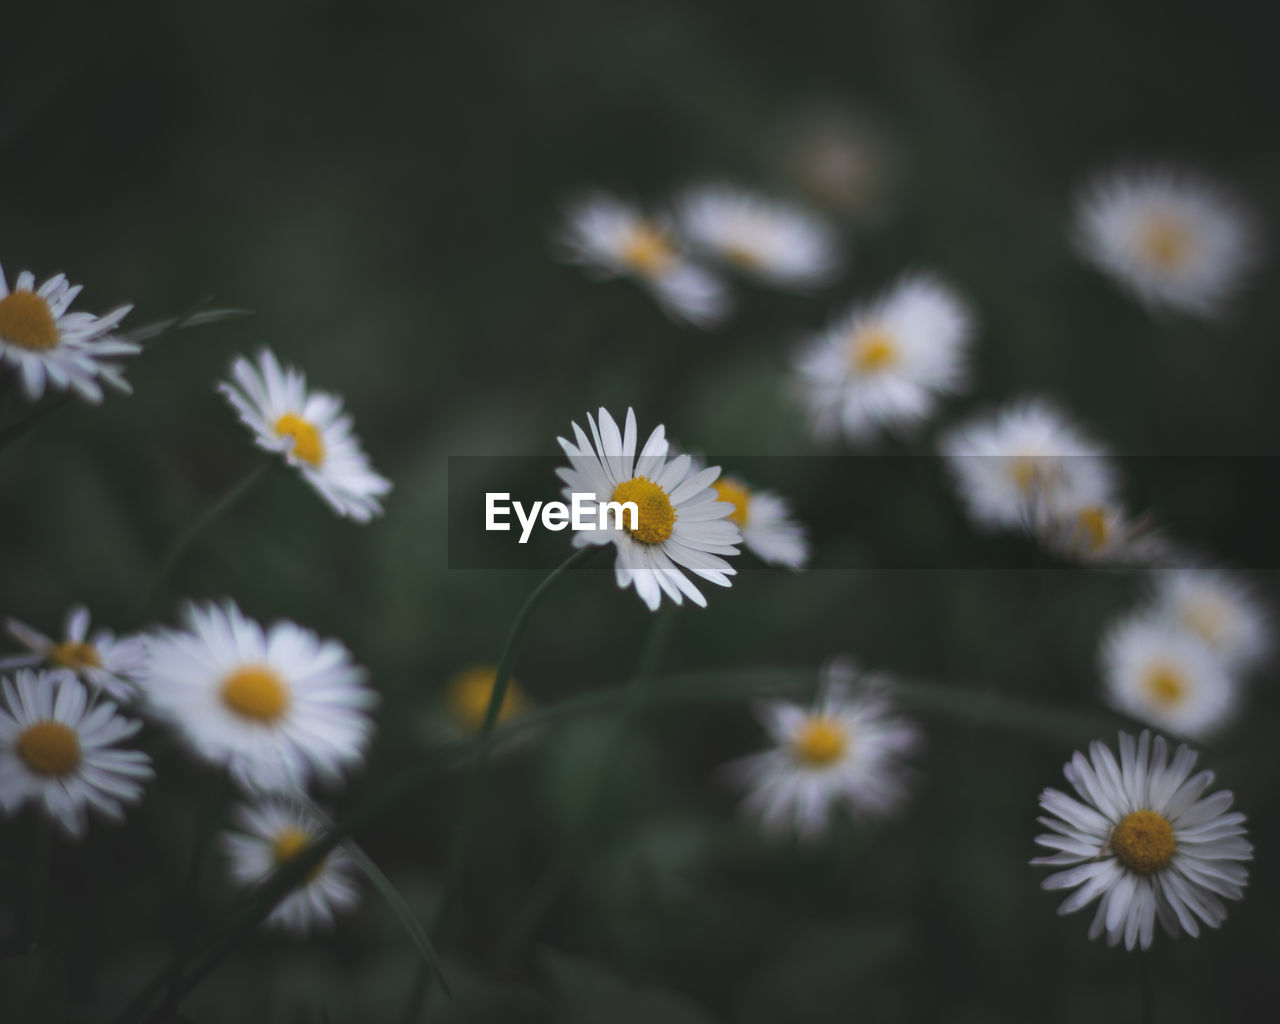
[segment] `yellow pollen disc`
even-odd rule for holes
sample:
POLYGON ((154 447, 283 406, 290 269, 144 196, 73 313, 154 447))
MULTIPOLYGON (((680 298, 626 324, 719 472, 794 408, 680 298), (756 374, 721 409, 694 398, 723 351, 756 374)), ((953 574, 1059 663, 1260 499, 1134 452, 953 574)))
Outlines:
POLYGON ((0 340, 33 351, 45 351, 57 347, 61 339, 54 316, 47 302, 33 291, 14 291, 0 301, 0 340))
POLYGON ((657 484, 642 475, 617 485, 611 499, 614 502, 635 502, 637 509, 636 528, 632 530, 629 510, 625 511, 622 517, 624 528, 636 541, 646 544, 658 544, 668 539, 672 534, 677 514, 666 492, 657 484))
POLYGON ((726 517, 740 527, 745 527, 748 520, 748 512, 750 500, 750 493, 748 489, 736 481, 731 479, 719 478, 713 485, 720 501, 732 504, 735 510, 726 517))
POLYGON ((844 728, 838 723, 828 718, 810 717, 801 727, 791 744, 793 758, 804 765, 812 767, 822 767, 830 764, 839 758, 845 750, 847 738, 844 728))
POLYGON ((70 774, 81 764, 81 749, 78 736, 74 730, 61 722, 45 720, 29 725, 18 737, 16 747, 19 757, 32 771, 46 776, 61 777, 70 774))
POLYGON ((1162 869, 1169 863, 1176 849, 1176 843, 1170 823, 1161 814, 1148 810, 1140 810, 1128 814, 1115 826, 1110 839, 1110 847, 1120 862, 1133 871, 1148 874, 1162 869))
POLYGON ((1078 512, 1076 533, 1085 544, 1088 550, 1092 552, 1099 551, 1108 540, 1110 531, 1106 510, 1101 507, 1094 506, 1082 509, 1078 512))
POLYGON ((1036 456, 1027 454, 1013 456, 1010 467, 1010 473, 1018 489, 1025 494, 1029 492, 1038 485, 1042 475, 1042 469, 1036 456))
MULTIPOLYGON (((477 730, 482 726, 492 694, 497 672, 492 666, 478 665, 461 670, 449 683, 446 703, 453 715, 470 730, 477 730)), ((524 710, 528 702, 514 679, 508 681, 508 686, 498 713, 497 721, 501 723, 524 710)))
MULTIPOLYGON (((306 830, 296 826, 285 826, 272 841, 272 849, 275 865, 279 867, 292 860, 310 844, 312 837, 306 830)), ((310 883, 320 872, 324 863, 323 859, 306 873, 304 880, 310 883)))
POLYGON ((1185 626, 1211 646, 1216 646, 1219 642, 1226 623, 1227 614, 1220 605, 1205 600, 1188 604, 1182 611, 1181 618, 1185 626))
POLYGON ((275 427, 277 435, 291 437, 295 443, 293 454, 298 458, 318 467, 324 460, 325 450, 322 438, 316 427, 294 413, 286 413, 277 420, 275 427))
POLYGON ((722 253, 725 260, 741 269, 750 271, 758 269, 763 265, 763 260, 758 252, 744 245, 731 245, 724 246, 722 253))
POLYGON ((1176 270, 1184 264, 1190 253, 1192 242, 1191 233, 1182 221, 1167 215, 1153 215, 1143 227, 1140 238, 1140 245, 1143 253, 1149 261, 1160 269, 1170 271, 1176 270))
POLYGON ((47 660, 50 664, 76 671, 80 671, 87 668, 101 668, 102 664, 99 654, 93 645, 81 642, 67 641, 62 643, 53 644, 46 653, 47 660))
POLYGON ((629 237, 622 248, 622 259, 635 272, 645 276, 656 276, 669 269, 675 258, 675 251, 667 237, 663 232, 649 224, 639 224, 633 228, 629 237))
POLYGON ((243 717, 264 723, 273 723, 282 717, 290 705, 290 694, 287 684, 275 671, 264 666, 251 665, 242 667, 228 676, 223 683, 221 693, 222 701, 230 710, 243 717))
POLYGON ((1159 705, 1171 706, 1181 703, 1187 695, 1186 677, 1173 666, 1161 662, 1148 667, 1143 679, 1143 686, 1150 699, 1159 705))
POLYGON ((881 327, 873 327, 855 332, 851 344, 850 359, 855 369, 864 373, 872 373, 884 370, 898 362, 899 354, 897 345, 891 334, 881 327))

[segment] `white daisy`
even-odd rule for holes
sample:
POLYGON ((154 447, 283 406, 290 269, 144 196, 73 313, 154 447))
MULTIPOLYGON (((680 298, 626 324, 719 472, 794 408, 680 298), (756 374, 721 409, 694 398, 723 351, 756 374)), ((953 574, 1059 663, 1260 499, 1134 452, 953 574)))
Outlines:
POLYGON ((6 630, 32 653, 0 658, 0 672, 16 667, 43 665, 50 669, 70 671, 86 682, 119 701, 130 700, 136 693, 135 681, 141 672, 146 660, 145 640, 140 637, 116 637, 109 629, 100 629, 89 637, 90 614, 83 605, 75 605, 67 614, 64 640, 55 641, 13 617, 4 620, 6 630))
MULTIPOLYGON (((223 833, 219 840, 227 857, 232 878, 241 885, 255 885, 294 858, 324 830, 321 823, 308 811, 292 802, 276 799, 253 805, 241 804, 233 810, 233 819, 240 831, 223 833)), ((276 906, 264 923, 299 935, 333 926, 336 912, 349 910, 358 903, 358 894, 354 881, 355 866, 350 857, 341 847, 335 847, 305 875, 301 883, 276 906)))
POLYGON ((744 545, 764 562, 799 570, 809 558, 809 547, 804 527, 792 519, 786 500, 772 492, 752 489, 738 478, 721 476, 712 485, 720 501, 732 504, 733 510, 727 517, 740 528, 744 545))
POLYGON ((1209 317, 1219 311, 1256 259, 1256 229, 1248 214, 1223 190, 1185 171, 1166 168, 1145 170, 1122 170, 1099 176, 1080 193, 1075 214, 1075 241, 1082 255, 1151 307, 1162 307, 1209 317))
POLYGON ((927 274, 906 275, 882 297, 868 304, 855 307, 804 349, 797 360, 798 386, 816 436, 823 441, 842 434, 852 441, 866 440, 879 429, 904 430, 931 416, 941 396, 961 390, 966 378, 966 352, 972 329, 971 316, 962 300, 948 287, 927 274))
POLYGON ((1155 606, 1169 621, 1199 638, 1231 668, 1241 670, 1251 668, 1269 653, 1271 644, 1269 616, 1249 587, 1229 574, 1214 569, 1189 568, 1159 572, 1155 576, 1155 606))
POLYGON ((1203 738, 1221 727, 1239 709, 1239 687, 1220 661, 1201 640, 1163 619, 1144 612, 1122 619, 1107 632, 1101 644, 1102 673, 1108 702, 1115 708, 1139 720, 1166 731, 1194 738, 1203 738))
POLYGON ((628 409, 624 434, 604 407, 599 410, 598 421, 588 415, 591 438, 574 422, 575 441, 557 438, 571 465, 557 469, 569 501, 574 493, 594 495, 596 504, 584 502, 599 529, 574 531, 574 546, 613 544, 617 547, 615 574, 619 588, 633 587, 650 610, 657 610, 663 594, 679 605, 685 596, 701 607, 707 601, 683 571, 726 588, 736 571, 721 555, 737 555, 742 538, 737 526, 729 518, 734 506, 719 500, 712 485, 721 471, 717 466, 693 473, 691 456, 681 455, 668 460, 668 445, 662 425, 655 428, 637 457, 637 427, 633 410, 628 409), (634 531, 626 515, 621 522, 602 508, 603 503, 631 503, 638 507, 634 531))
POLYGON ((379 499, 391 490, 391 482, 374 472, 352 429, 352 418, 343 411, 341 399, 327 392, 308 391, 304 374, 292 367, 282 369, 274 354, 265 348, 259 353, 257 366, 241 356, 234 361, 231 372, 233 381, 220 383, 217 389, 228 399, 246 425, 254 432, 257 446, 282 455, 338 514, 364 523, 383 512, 379 499))
POLYGON ((1088 759, 1078 751, 1063 770, 1079 799, 1054 789, 1043 790, 1038 803, 1048 816, 1037 819, 1052 832, 1035 837, 1036 844, 1057 852, 1033 859, 1032 864, 1067 868, 1043 880, 1045 890, 1076 889, 1058 908, 1058 914, 1071 913, 1102 897, 1088 936, 1094 940, 1105 933, 1109 946, 1123 941, 1126 949, 1151 947, 1157 918, 1168 935, 1199 935, 1200 921, 1216 929, 1227 915, 1220 898, 1239 900, 1248 877, 1242 862, 1252 859, 1252 847, 1245 837, 1243 813, 1227 813, 1234 799, 1229 790, 1201 798, 1215 777, 1209 770, 1190 775, 1198 755, 1182 744, 1169 762, 1165 738, 1144 731, 1136 742, 1129 734, 1119 733, 1120 763, 1104 743, 1093 741, 1088 759))
POLYGON ((90 808, 115 821, 123 820, 122 804, 138 802, 143 792, 143 783, 153 777, 149 756, 139 751, 120 749, 115 744, 137 733, 142 723, 122 718, 111 701, 92 702, 84 685, 71 674, 35 672, 23 669, 11 679, 0 680, 0 807, 10 816, 27 802, 42 804, 44 813, 74 839, 83 835, 90 808))
POLYGON ((1065 418, 1053 405, 1031 397, 953 429, 943 438, 940 447, 971 517, 984 528, 1024 528, 1038 516, 1056 516, 1082 509, 1110 505, 1115 487, 1114 471, 1105 457, 1104 450, 1065 418))
POLYGON ((646 217, 635 207, 608 194, 594 193, 574 201, 568 208, 567 223, 557 237, 566 261, 582 266, 592 275, 601 278, 629 276, 645 287, 670 316, 704 328, 723 322, 732 307, 724 284, 716 275, 688 259, 676 243, 671 228, 665 221, 646 217))
POLYGON ((151 640, 149 661, 140 683, 153 709, 176 726, 197 755, 226 768, 243 788, 273 791, 304 788, 313 775, 335 781, 347 770, 360 764, 374 728, 368 711, 378 700, 344 646, 288 621, 278 621, 265 630, 228 601, 223 606, 188 604, 184 610, 185 630, 161 630, 151 640))
POLYGON ((866 678, 856 694, 851 685, 857 673, 849 662, 839 660, 826 667, 816 700, 810 709, 787 701, 761 701, 755 711, 777 747, 726 765, 728 776, 750 791, 743 805, 746 812, 759 817, 766 828, 779 833, 794 830, 805 838, 824 832, 834 806, 843 805, 857 818, 892 814, 905 799, 907 767, 903 759, 920 745, 921 735, 914 725, 897 717, 880 681, 866 678))
POLYGON ((31 402, 40 399, 47 383, 60 390, 72 389, 89 403, 102 402, 102 381, 124 392, 132 391, 119 365, 108 360, 112 357, 137 355, 142 347, 110 333, 133 308, 127 304, 101 317, 82 312, 69 312, 70 305, 83 287, 69 285, 64 274, 58 274, 36 289, 34 275, 26 270, 19 274, 12 292, 0 267, 0 363, 10 363, 20 375, 24 392, 31 402))
POLYGON ((707 254, 747 276, 777 287, 802 289, 826 283, 838 274, 844 263, 843 247, 835 231, 824 220, 801 207, 770 199, 730 185, 710 184, 690 188, 677 203, 677 219, 681 233, 695 251, 707 254))
POLYGON ((1169 547, 1146 516, 1130 517, 1118 503, 1089 504, 1076 508, 1054 508, 1052 502, 1034 500, 1031 504, 1029 527, 1043 545, 1063 558, 1086 563, 1150 565, 1168 555, 1169 547))

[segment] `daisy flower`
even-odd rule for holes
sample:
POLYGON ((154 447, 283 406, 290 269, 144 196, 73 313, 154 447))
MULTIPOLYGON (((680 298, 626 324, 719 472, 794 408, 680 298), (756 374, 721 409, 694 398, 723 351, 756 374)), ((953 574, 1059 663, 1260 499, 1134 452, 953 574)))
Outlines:
POLYGON ((734 506, 728 518, 739 527, 745 547, 766 563, 782 565, 792 569, 799 569, 808 561, 809 547, 804 527, 792 519, 786 500, 772 492, 752 489, 736 477, 720 477, 712 485, 720 501, 734 506))
POLYGON ((1055 518, 1064 513, 1109 506, 1115 487, 1114 471, 1105 457, 1104 450, 1050 404, 1036 397, 1019 401, 999 411, 950 430, 939 445, 970 516, 983 528, 1024 528, 1038 516, 1055 518))
POLYGON ((43 665, 49 669, 69 671, 97 689, 120 701, 130 700, 136 693, 135 681, 144 666, 146 655, 145 641, 140 637, 117 638, 110 630, 102 629, 89 636, 90 614, 82 604, 71 607, 66 619, 64 639, 55 641, 13 617, 4 620, 5 629, 31 653, 0 658, 0 672, 21 666, 43 665))
POLYGON ((604 193, 593 193, 570 204, 567 221, 557 238, 566 261, 584 267, 590 275, 605 279, 627 275, 647 289, 668 315, 700 327, 711 327, 723 321, 730 313, 730 297, 718 276, 689 260, 679 247, 667 222, 647 217, 630 204, 604 193))
POLYGON ((29 270, 19 273, 12 292, 0 267, 0 362, 12 365, 20 377, 27 398, 34 402, 43 396, 46 382, 60 390, 72 389, 86 401, 96 404, 103 400, 102 381, 122 391, 132 391, 119 365, 108 360, 112 357, 137 355, 141 346, 110 334, 133 308, 127 304, 101 317, 68 310, 83 286, 71 286, 60 273, 36 289, 34 276, 29 270))
POLYGON ((737 571, 719 555, 737 555, 741 534, 729 517, 735 507, 719 500, 713 485, 721 470, 717 466, 694 472, 690 455, 681 455, 670 459, 663 425, 655 428, 637 456, 637 427, 633 409, 628 409, 623 432, 604 408, 600 408, 597 419, 587 415, 591 438, 573 422, 574 441, 557 438, 571 465, 557 469, 567 500, 575 494, 593 495, 596 504, 582 503, 597 524, 597 529, 574 531, 574 546, 614 544, 617 550, 615 574, 619 588, 633 587, 646 606, 656 611, 664 594, 679 606, 685 597, 702 607, 707 601, 685 572, 726 588, 737 571), (617 509, 618 515, 611 515, 606 504, 636 504, 634 521, 617 509))
MULTIPOLYGON (((302 852, 323 830, 321 823, 303 808, 291 802, 277 799, 254 805, 241 804, 233 810, 233 820, 240 831, 222 833, 219 841, 228 860, 231 877, 241 885, 255 885, 302 852)), ((353 878, 355 866, 350 857, 341 847, 336 847, 305 875, 300 885, 286 896, 264 921, 266 925, 301 935, 333 926, 336 912, 349 910, 358 903, 358 894, 353 878)))
POLYGON ((377 695, 365 684, 366 672, 353 664, 347 648, 288 621, 279 621, 265 629, 229 602, 186 605, 183 630, 159 630, 151 640, 149 660, 140 682, 153 709, 178 729, 190 747, 201 757, 228 770, 242 788, 275 791, 304 788, 314 775, 332 781, 361 762, 374 727, 369 714, 377 695))
POLYGON ((1158 572, 1155 577, 1155 606, 1166 619, 1200 639, 1231 668, 1243 670, 1251 667, 1268 654, 1271 645, 1269 617, 1250 588, 1229 574, 1211 569, 1190 568, 1158 572))
MULTIPOLYGON (((496 668, 490 665, 474 665, 461 670, 447 683, 445 702, 449 715, 466 735, 473 735, 479 731, 485 719, 496 678, 496 668)), ((528 708, 529 701, 515 679, 509 679, 506 692, 498 713, 497 723, 501 725, 528 708)))
POLYGON ((920 733, 912 724, 896 716, 880 682, 868 678, 856 694, 851 685, 856 673, 850 663, 839 660, 826 668, 815 703, 808 708, 786 701, 759 701, 755 711, 776 746, 771 750, 732 762, 724 768, 730 778, 750 791, 743 805, 747 812, 760 818, 766 829, 776 832, 795 831, 803 837, 814 837, 826 829, 833 807, 843 805, 856 817, 879 817, 893 813, 905 799, 907 768, 903 759, 920 745, 920 733))
POLYGON ((951 289, 925 273, 905 276, 877 301, 855 307, 803 349, 796 362, 799 390, 816 437, 825 441, 841 434, 853 441, 865 441, 879 429, 904 430, 931 416, 941 396, 961 390, 966 377, 966 351, 972 330, 971 317, 965 305, 951 289))
POLYGON ((1032 864, 1067 868, 1044 879, 1045 890, 1075 889, 1058 909, 1059 914, 1071 913, 1102 897, 1088 936, 1094 940, 1105 933, 1108 945, 1147 949, 1152 944, 1156 919, 1172 938, 1183 932, 1198 937, 1201 922, 1216 929, 1227 917, 1221 899, 1241 899, 1248 874, 1241 862, 1252 859, 1252 847, 1245 837, 1244 814, 1228 811, 1234 797, 1226 790, 1201 798, 1215 777, 1210 770, 1190 775, 1198 755, 1182 744, 1169 762, 1166 741, 1144 731, 1136 741, 1131 735, 1119 733, 1120 762, 1106 745, 1094 740, 1087 758, 1077 751, 1063 772, 1079 798, 1046 788, 1038 800, 1046 815, 1037 820, 1051 831, 1035 838, 1037 844, 1056 852, 1033 859, 1032 864))
POLYGON ((363 523, 383 513, 379 499, 391 490, 392 484, 373 470, 352 429, 352 418, 343 411, 341 399, 327 392, 308 391, 304 374, 292 367, 282 369, 275 355, 266 348, 259 353, 257 366, 244 357, 236 358, 231 369, 232 382, 219 383, 218 390, 227 398, 242 420, 255 434, 256 445, 268 451, 280 453, 338 514, 363 523))
POLYGON ((1153 564, 1167 554, 1167 546, 1146 516, 1130 517, 1118 503, 1092 504, 1073 509, 1056 509, 1043 502, 1033 500, 1030 524, 1033 533, 1047 549, 1066 559, 1086 563, 1117 564, 1153 564))
POLYGON ((1154 309, 1162 307, 1202 316, 1217 314, 1256 259, 1256 229, 1248 214, 1224 190, 1184 171, 1160 167, 1152 170, 1123 170, 1101 175, 1084 188, 1076 202, 1075 241, 1082 256, 1154 309))
POLYGON ((122 804, 138 802, 145 782, 154 776, 146 753, 119 748, 115 745, 136 733, 142 724, 119 716, 115 705, 107 700, 92 704, 85 686, 71 674, 37 672, 23 669, 0 683, 0 807, 10 816, 27 802, 43 805, 43 812, 69 836, 77 839, 85 832, 87 812, 91 809, 114 821, 123 820, 122 804))
POLYGON ((1207 736, 1222 726, 1239 709, 1239 687, 1223 665, 1202 641, 1164 620, 1144 612, 1119 621, 1105 634, 1101 646, 1102 673, 1108 702, 1123 713, 1168 732, 1194 738, 1207 736))
POLYGON ((841 243, 833 229, 822 219, 801 207, 773 200, 726 184, 709 184, 688 189, 677 205, 677 219, 681 233, 693 248, 761 282, 783 288, 803 289, 829 282, 841 270, 844 261, 841 243))

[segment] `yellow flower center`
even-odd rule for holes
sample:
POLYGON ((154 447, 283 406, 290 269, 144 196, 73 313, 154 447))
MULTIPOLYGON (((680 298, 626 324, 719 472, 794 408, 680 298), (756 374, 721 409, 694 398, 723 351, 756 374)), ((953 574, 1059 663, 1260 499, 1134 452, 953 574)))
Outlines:
POLYGON ((645 477, 639 476, 617 485, 612 496, 612 502, 634 502, 637 508, 636 529, 631 529, 631 517, 628 511, 623 514, 622 519, 625 530, 637 541, 644 544, 658 544, 668 539, 672 534, 677 514, 666 492, 657 484, 645 477))
POLYGON ((264 723, 274 723, 282 717, 289 707, 291 698, 287 684, 275 671, 265 666, 249 665, 236 670, 224 680, 221 691, 222 702, 233 712, 245 718, 264 723))
POLYGON ((714 482, 713 486, 717 493, 719 501, 733 504, 735 509, 726 517, 740 527, 745 527, 747 523, 750 498, 750 493, 747 488, 735 480, 722 477, 714 482))
POLYGON ((1211 646, 1215 646, 1219 643, 1226 624, 1227 614, 1223 606, 1211 601, 1188 602, 1182 611, 1181 618, 1185 626, 1211 646))
POLYGON ((1028 494, 1039 485, 1044 474, 1044 470, 1039 457, 1032 453, 1012 455, 1009 472, 1021 493, 1028 494))
POLYGON ((286 413, 277 420, 275 427, 276 435, 291 437, 295 442, 293 453, 296 457, 318 467, 324 460, 325 452, 323 440, 319 431, 315 426, 294 413, 286 413))
POLYGON ((87 668, 102 668, 102 661, 95 647, 87 643, 71 641, 66 642, 53 644, 45 654, 49 664, 79 672, 87 668))
POLYGON ((899 361, 900 354, 896 343, 892 335, 882 327, 874 326, 855 332, 851 341, 850 360, 855 370, 864 373, 874 373, 887 369, 899 361))
POLYGON ((650 277, 660 275, 671 267, 676 258, 675 251, 666 235, 659 229, 647 223, 641 223, 633 227, 622 249, 622 258, 629 268, 639 274, 650 277))
POLYGON ((1177 847, 1170 822, 1161 815, 1149 810, 1140 810, 1128 814, 1115 826, 1110 839, 1110 847, 1120 862, 1130 869, 1143 874, 1150 874, 1167 866, 1177 847))
POLYGON ((759 269, 763 263, 760 253, 745 244, 728 244, 722 250, 722 254, 725 260, 743 270, 751 271, 759 269))
POLYGON ((74 772, 81 762, 81 748, 77 733, 67 725, 57 721, 43 720, 28 726, 18 737, 16 747, 19 756, 34 773, 54 777, 62 777, 74 772))
POLYGON ((1077 514, 1076 534, 1084 543, 1088 551, 1096 552, 1102 549, 1109 538, 1110 532, 1109 520, 1105 509, 1099 506, 1091 506, 1080 510, 1077 514))
MULTIPOLYGON (((454 717, 470 730, 477 730, 482 726, 492 694, 497 671, 491 666, 479 665, 467 668, 460 672, 450 681, 447 696, 447 704, 454 717)), ((527 700, 514 680, 509 680, 507 690, 499 710, 497 722, 501 723, 524 710, 527 700)))
POLYGON ((807 767, 825 767, 840 758, 845 750, 848 738, 842 725, 828 718, 814 716, 805 721, 791 742, 791 751, 795 760, 807 767))
POLYGON ((31 351, 45 351, 57 347, 61 338, 55 319, 47 302, 42 297, 31 291, 22 290, 11 293, 0 301, 0 340, 31 351))
POLYGON ((1188 689, 1184 675, 1173 666, 1166 663, 1156 663, 1148 668, 1143 679, 1143 686, 1150 699, 1157 704, 1167 707, 1177 705, 1185 699, 1188 689))
MULTIPOLYGON (((272 841, 272 849, 275 866, 280 867, 297 857, 312 841, 312 836, 307 830, 291 825, 283 828, 272 841)), ((324 865, 323 858, 304 875, 304 882, 311 882, 317 877, 324 865)))
POLYGON ((1160 270, 1173 271, 1185 264, 1192 248, 1192 237, 1187 225, 1175 217, 1165 214, 1152 215, 1141 231, 1140 246, 1145 257, 1160 270))

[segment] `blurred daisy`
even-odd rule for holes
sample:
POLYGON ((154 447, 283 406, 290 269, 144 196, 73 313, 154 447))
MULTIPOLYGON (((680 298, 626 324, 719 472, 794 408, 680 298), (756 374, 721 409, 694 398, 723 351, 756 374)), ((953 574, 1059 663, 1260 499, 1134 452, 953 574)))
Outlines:
POLYGON ((792 112, 774 147, 783 174, 812 201, 839 214, 874 219, 888 212, 894 204, 894 185, 900 180, 899 165, 902 161, 899 149, 879 119, 863 111, 850 110, 843 105, 823 104, 792 112))
POLYGON ((727 588, 736 570, 719 555, 737 555, 742 538, 737 526, 729 518, 735 507, 719 500, 713 485, 721 470, 717 466, 694 472, 690 455, 668 458, 668 445, 662 425, 655 428, 637 457, 637 427, 634 412, 628 409, 623 433, 605 408, 599 409, 598 420, 588 415, 591 438, 573 422, 575 441, 557 438, 571 465, 557 469, 567 499, 576 493, 594 495, 597 505, 586 504, 598 529, 574 531, 574 546, 613 544, 617 547, 615 574, 619 588, 634 587, 642 602, 656 611, 664 594, 679 606, 685 597, 702 607, 707 601, 685 572, 727 588), (629 503, 637 506, 634 529, 625 515, 621 524, 603 508, 603 503, 629 503))
POLYGON ((965 382, 966 350, 973 327, 967 307, 951 289, 926 274, 906 275, 887 294, 872 303, 855 307, 805 348, 797 359, 798 383, 815 435, 822 441, 842 434, 850 440, 864 441, 881 428, 903 431, 932 415, 940 396, 958 391, 965 382))
POLYGON ((777 287, 801 289, 827 283, 841 270, 844 261, 841 243, 833 229, 819 217, 797 206, 775 201, 729 185, 711 184, 690 188, 678 203, 677 218, 681 233, 694 250, 714 258, 748 276, 777 287))
POLYGON ((314 775, 332 781, 360 763, 374 728, 368 712, 378 698, 365 682, 366 672, 353 664, 347 648, 288 621, 277 621, 267 629, 245 617, 234 603, 188 604, 184 611, 185 630, 159 630, 152 639, 147 667, 140 682, 154 710, 174 724, 197 755, 226 768, 244 788, 277 791, 304 787, 314 775))
POLYGON ((1200 640, 1160 618, 1142 613, 1118 621, 1104 636, 1101 647, 1102 674, 1108 702, 1122 712, 1166 731, 1200 739, 1222 726, 1239 709, 1239 687, 1220 661, 1200 640))
MULTIPOLYGON (((320 822, 303 808, 284 800, 269 800, 257 805, 240 804, 233 810, 233 820, 240 831, 222 833, 220 841, 228 860, 232 878, 241 885, 257 884, 301 853, 323 830, 320 822)), ((348 854, 338 846, 305 875, 300 885, 286 896, 265 920, 265 925, 303 935, 313 930, 333 927, 336 912, 352 909, 358 903, 358 893, 353 878, 355 866, 348 854)))
POLYGON ((727 517, 740 528, 743 545, 764 562, 799 569, 808 561, 809 549, 804 527, 791 519, 787 501, 772 492, 751 489, 737 477, 720 477, 712 485, 720 501, 732 505, 734 510, 727 517))
MULTIPOLYGON (((472 665, 457 673, 448 683, 445 696, 445 704, 451 718, 463 733, 470 736, 478 732, 483 724, 493 692, 497 669, 489 665, 472 665)), ((497 723, 501 725, 528 708, 528 699, 515 679, 510 679, 498 714, 497 723)))
POLYGON ((567 223, 558 237, 567 261, 584 267, 592 275, 603 279, 627 275, 645 287, 671 317, 702 327, 711 327, 724 320, 730 312, 729 295, 719 277, 689 260, 679 247, 668 224, 646 217, 635 207, 607 194, 595 193, 576 200, 569 206, 567 223))
POLYGON ((1270 626, 1267 614, 1250 588, 1227 573, 1211 569, 1189 568, 1159 572, 1155 576, 1155 606, 1168 620, 1197 637, 1231 668, 1243 670, 1253 666, 1270 651, 1270 626))
POLYGON ((1167 546, 1147 517, 1130 517, 1121 506, 1115 503, 1087 505, 1074 509, 1055 509, 1043 502, 1033 502, 1030 522, 1033 532, 1045 547, 1065 559, 1086 563, 1152 565, 1167 554, 1167 546))
POLYGON ((0 805, 8 816, 28 802, 42 805, 43 812, 73 839, 83 835, 88 811, 92 809, 115 822, 123 819, 122 805, 139 801, 144 783, 153 776, 149 758, 143 752, 116 748, 117 743, 136 734, 142 723, 123 719, 109 700, 91 704, 86 687, 72 675, 37 672, 23 669, 0 683, 0 805))
POLYGON ((825 669, 816 702, 809 709, 787 701, 759 701, 755 711, 776 746, 768 751, 732 762, 725 769, 731 779, 750 791, 742 806, 770 831, 794 831, 807 838, 825 831, 833 808, 841 804, 857 817, 885 816, 896 810, 905 798, 907 768, 903 759, 920 745, 920 734, 912 724, 894 715, 892 706, 879 683, 869 678, 855 694, 851 686, 856 674, 849 662, 837 661, 825 669))
POLYGON ((1149 305, 1205 316, 1218 312, 1256 258, 1255 228, 1248 216, 1226 192, 1186 172, 1165 168, 1150 170, 1121 170, 1098 177, 1082 191, 1076 206, 1075 241, 1082 255, 1149 305))
POLYGON ((274 354, 265 348, 259 353, 257 366, 241 356, 232 365, 232 381, 217 385, 244 422, 255 434, 258 447, 281 454, 338 514, 364 523, 383 512, 379 499, 391 490, 391 482, 374 472, 352 429, 352 418, 343 412, 341 398, 325 392, 308 391, 304 374, 292 367, 282 369, 274 354))
POLYGON ((1071 913, 1102 897, 1088 936, 1094 940, 1105 933, 1108 945, 1147 949, 1152 944, 1156 919, 1170 936, 1199 934, 1200 921, 1216 929, 1227 916, 1221 898, 1240 900, 1248 875, 1241 862, 1252 859, 1252 847, 1245 837, 1244 814, 1227 812, 1234 799, 1228 790, 1201 798, 1215 777, 1209 770, 1190 775, 1198 755, 1183 744, 1170 763, 1165 739, 1144 731, 1137 741, 1125 732, 1119 735, 1120 762, 1102 742, 1092 742, 1088 759, 1077 751, 1063 772, 1080 799, 1051 788, 1043 791, 1038 802, 1047 815, 1037 820, 1052 831, 1036 837, 1036 844, 1057 852, 1032 859, 1032 864, 1067 868, 1044 879, 1042 889, 1075 889, 1059 907, 1058 914, 1071 913))
POLYGON ((0 363, 10 363, 19 374, 26 397, 33 402, 43 396, 46 383, 60 390, 73 389, 82 399, 95 404, 103 401, 102 381, 126 393, 131 390, 120 366, 109 361, 111 357, 136 355, 142 348, 136 343, 110 335, 133 307, 127 304, 101 317, 68 310, 83 286, 71 286, 60 273, 36 289, 34 275, 25 270, 18 275, 12 292, 0 267, 0 363))
POLYGON ((1067 420, 1056 408, 1039 398, 1026 399, 949 431, 940 445, 970 516, 985 528, 1025 528, 1038 517, 1055 518, 1084 509, 1109 507, 1115 487, 1114 472, 1105 457, 1103 449, 1067 420))
POLYGON ((136 680, 143 668, 146 658, 145 641, 140 637, 116 638, 110 630, 100 629, 89 637, 90 614, 82 604, 71 607, 66 619, 64 640, 55 641, 13 617, 4 620, 5 630, 32 653, 0 658, 0 672, 16 667, 43 665, 51 669, 70 671, 87 683, 119 701, 130 700, 136 693, 136 680))

